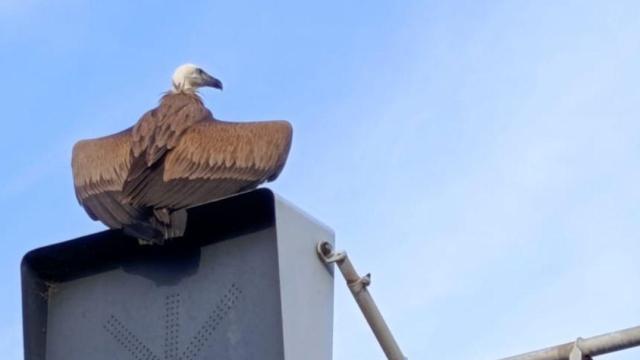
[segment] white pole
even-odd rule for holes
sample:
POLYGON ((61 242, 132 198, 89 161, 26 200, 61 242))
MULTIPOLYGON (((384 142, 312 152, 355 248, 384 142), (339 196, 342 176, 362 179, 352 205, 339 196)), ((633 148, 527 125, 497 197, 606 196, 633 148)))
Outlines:
POLYGON ((389 360, 406 360, 385 321, 366 287, 370 284, 370 274, 360 278, 345 252, 335 253, 330 243, 324 241, 317 244, 317 252, 324 263, 336 263, 344 277, 351 292, 384 352, 389 360))
POLYGON ((544 349, 502 359, 500 360, 584 360, 591 359, 591 357, 626 349, 640 345, 640 326, 639 326, 584 339, 579 338, 574 342, 564 344, 544 349))

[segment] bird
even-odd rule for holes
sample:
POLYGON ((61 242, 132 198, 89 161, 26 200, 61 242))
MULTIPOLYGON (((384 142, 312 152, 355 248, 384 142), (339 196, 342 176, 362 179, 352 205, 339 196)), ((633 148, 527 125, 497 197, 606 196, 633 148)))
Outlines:
POLYGON ((98 138, 78 141, 73 147, 71 164, 76 198, 91 219, 100 221, 111 229, 122 229, 126 234, 136 237, 143 243, 160 245, 184 235, 188 208, 250 190, 277 178, 285 165, 292 142, 292 125, 284 120, 245 122, 233 122, 216 119, 200 97, 199 90, 205 87, 223 90, 222 82, 194 64, 183 64, 173 72, 171 89, 162 96, 157 106, 143 114, 133 126, 114 134, 98 138))

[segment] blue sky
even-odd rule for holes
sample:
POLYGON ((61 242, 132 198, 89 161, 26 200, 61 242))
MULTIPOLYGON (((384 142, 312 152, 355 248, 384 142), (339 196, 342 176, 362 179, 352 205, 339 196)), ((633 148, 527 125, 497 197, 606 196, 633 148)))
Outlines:
MULTIPOLYGON (((164 2, 161 7, 154 1, 0 0, 0 46, 2 122, 0 141, 4 172, 0 180, 1 254, 0 351, 6 359, 21 359, 19 260, 30 249, 103 229, 89 220, 74 198, 69 164, 71 147, 78 139, 104 135, 128 127, 168 89, 172 69, 184 62, 197 63, 224 81, 225 92, 203 91, 204 100, 218 118, 229 120, 287 119, 294 124, 294 143, 286 169, 271 188, 335 229, 340 248, 347 249, 360 272, 373 272, 373 293, 405 353, 412 359, 493 359, 640 324, 640 189, 639 90, 640 4, 633 1, 384 1, 164 2)), ((336 283, 334 359, 383 359, 382 353, 341 281, 336 283)), ((639 357, 639 349, 600 358, 623 360, 639 357)))

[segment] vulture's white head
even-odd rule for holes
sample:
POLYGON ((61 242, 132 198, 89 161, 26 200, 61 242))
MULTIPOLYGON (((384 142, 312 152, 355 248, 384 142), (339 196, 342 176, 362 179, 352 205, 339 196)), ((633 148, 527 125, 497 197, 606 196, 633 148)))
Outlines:
POLYGON ((213 87, 222 90, 223 88, 221 81, 210 75, 200 68, 192 64, 185 64, 178 67, 175 71, 172 78, 173 88, 173 92, 190 91, 192 92, 201 87, 213 87))

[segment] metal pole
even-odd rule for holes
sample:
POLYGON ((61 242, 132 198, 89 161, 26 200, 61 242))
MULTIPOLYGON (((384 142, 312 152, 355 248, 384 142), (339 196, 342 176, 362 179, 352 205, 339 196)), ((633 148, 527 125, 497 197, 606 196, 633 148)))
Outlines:
POLYGON ((325 241, 320 241, 317 246, 317 252, 324 263, 336 263, 346 281, 348 287, 367 321, 386 356, 390 360, 406 360, 386 323, 366 287, 370 284, 370 274, 360 277, 353 266, 345 252, 335 252, 331 244, 325 241))
POLYGON ((638 346, 640 346, 640 326, 638 326, 585 339, 579 338, 574 342, 564 344, 544 349, 502 359, 500 360, 587 360, 594 356, 605 354, 638 346))

